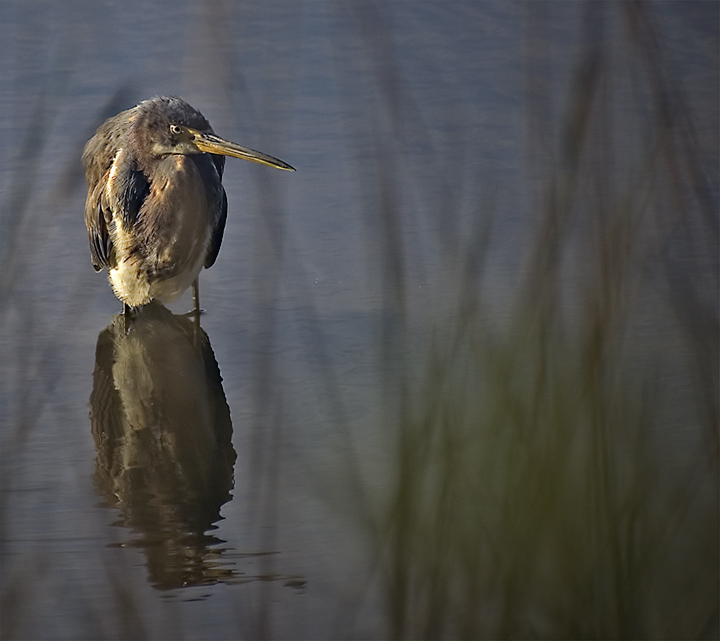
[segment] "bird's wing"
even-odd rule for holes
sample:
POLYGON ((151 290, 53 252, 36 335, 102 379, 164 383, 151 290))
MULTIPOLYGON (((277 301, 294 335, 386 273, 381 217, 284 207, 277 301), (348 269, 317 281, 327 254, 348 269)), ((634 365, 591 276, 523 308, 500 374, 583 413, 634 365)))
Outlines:
POLYGON ((108 230, 107 215, 112 213, 105 211, 103 194, 107 180, 103 179, 88 194, 85 209, 85 222, 87 230, 93 267, 97 271, 110 266, 110 258, 112 250, 112 243, 108 230))
POLYGON ((222 241, 227 217, 227 197, 224 189, 221 185, 220 189, 219 216, 211 235, 209 251, 204 264, 205 268, 211 267, 217 259, 222 241))
POLYGON ((116 223, 114 214, 119 216, 123 224, 130 228, 134 223, 142 206, 150 191, 150 184, 143 173, 118 157, 112 167, 88 194, 85 210, 85 222, 88 234, 92 263, 96 271, 112 265, 113 260, 112 253, 113 247, 111 231, 116 223))
POLYGON ((89 192, 92 192, 99 182, 105 178, 110 170, 119 150, 124 147, 128 131, 133 120, 133 114, 138 108, 133 108, 106 120, 98 129, 95 134, 86 144, 82 157, 82 161, 85 171, 89 192))
POLYGON ((115 186, 116 200, 115 208, 120 215, 124 223, 127 227, 131 227, 135 222, 142 206, 150 192, 150 182, 146 177, 144 173, 138 169, 134 168, 133 164, 124 164, 123 168, 117 172, 117 185, 115 186))
POLYGON ((205 186, 208 199, 213 218, 212 229, 208 251, 204 265, 205 269, 211 267, 215 262, 220 250, 227 218, 227 196, 222 184, 222 179, 225 162, 225 156, 214 154, 203 154, 193 157, 196 166, 201 175, 202 181, 205 186))
POLYGON ((222 180, 223 176, 226 159, 225 156, 220 155, 216 154, 210 154, 210 157, 215 168, 217 172, 219 179, 222 180))
POLYGON ((123 147, 132 118, 133 108, 105 121, 86 145, 83 153, 82 160, 85 169, 88 191, 85 209, 85 222, 88 234, 92 263, 96 272, 111 265, 112 241, 109 229, 112 224, 113 203, 108 198, 108 182, 117 178, 113 168, 123 147))
POLYGON ((117 217, 121 220, 121 224, 129 228, 134 224, 141 208, 150 192, 150 183, 142 172, 134 167, 134 163, 126 157, 125 152, 121 150, 116 156, 110 168, 88 194, 85 210, 85 222, 88 233, 92 263, 96 271, 113 266, 113 230, 118 222, 117 217))

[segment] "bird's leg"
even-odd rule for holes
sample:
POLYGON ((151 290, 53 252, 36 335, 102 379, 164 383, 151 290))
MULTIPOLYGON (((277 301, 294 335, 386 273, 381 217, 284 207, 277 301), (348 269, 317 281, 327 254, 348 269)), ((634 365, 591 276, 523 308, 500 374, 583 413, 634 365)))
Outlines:
POLYGON ((193 308, 189 311, 181 315, 184 317, 192 317, 195 321, 198 326, 200 317, 203 312, 199 305, 199 292, 198 277, 192 282, 192 288, 193 308))
POLYGON ((128 304, 123 302, 123 308, 121 313, 123 330, 127 335, 129 328, 129 322, 131 318, 132 308, 128 304))
POLYGON ((199 318, 201 312, 199 305, 199 287, 198 278, 196 277, 192 284, 193 309, 194 315, 199 318))
POLYGON ((199 280, 197 276, 192 285, 193 307, 192 315, 194 320, 193 335, 194 342, 196 346, 199 345, 200 323, 200 317, 201 311, 199 305, 199 280))

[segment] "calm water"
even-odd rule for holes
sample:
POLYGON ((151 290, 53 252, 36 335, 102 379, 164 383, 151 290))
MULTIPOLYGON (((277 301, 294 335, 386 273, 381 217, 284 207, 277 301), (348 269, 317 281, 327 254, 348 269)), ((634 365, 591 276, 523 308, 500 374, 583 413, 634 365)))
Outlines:
POLYGON ((0 129, 4 152, 0 158, 2 505, 1 529, 2 639, 231 638, 718 638, 718 248, 718 4, 713 2, 611 3, 428 2, 352 3, 326 2, 50 2, 5 0, 0 6, 0 129), (92 270, 82 218, 86 188, 79 164, 83 145, 103 119, 155 94, 179 95, 205 113, 219 135, 284 159, 299 170, 293 175, 229 159, 225 169, 230 214, 218 262, 201 276, 202 328, 180 315, 192 305, 188 294, 168 309, 151 306, 128 328, 104 276, 92 270))

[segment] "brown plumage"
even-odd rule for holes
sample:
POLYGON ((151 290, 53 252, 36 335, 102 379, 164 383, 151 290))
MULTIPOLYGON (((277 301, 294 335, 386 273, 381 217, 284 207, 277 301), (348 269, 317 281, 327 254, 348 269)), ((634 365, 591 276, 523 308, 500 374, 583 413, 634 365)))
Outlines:
POLYGON ((211 126, 201 113, 179 98, 157 96, 107 120, 85 146, 83 157, 88 189, 85 211, 92 263, 97 272, 107 266, 114 293, 126 306, 137 307, 155 300, 171 302, 193 284, 197 309, 197 279, 200 269, 213 265, 220 250, 227 212, 227 199, 222 183, 225 155, 240 158, 294 172, 292 167, 280 160, 215 136, 211 126))

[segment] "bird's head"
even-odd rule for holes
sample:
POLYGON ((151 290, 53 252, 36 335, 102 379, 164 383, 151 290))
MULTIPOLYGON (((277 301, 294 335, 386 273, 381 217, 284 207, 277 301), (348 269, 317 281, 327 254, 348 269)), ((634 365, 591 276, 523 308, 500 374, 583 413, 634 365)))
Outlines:
POLYGON ((188 155, 206 153, 239 158, 285 170, 294 171, 293 167, 283 161, 263 153, 240 145, 215 135, 211 126, 202 114, 183 100, 173 97, 155 97, 138 105, 136 115, 131 126, 130 135, 141 155, 158 158, 173 154, 188 155))

